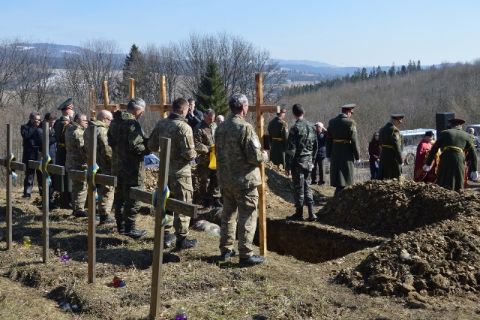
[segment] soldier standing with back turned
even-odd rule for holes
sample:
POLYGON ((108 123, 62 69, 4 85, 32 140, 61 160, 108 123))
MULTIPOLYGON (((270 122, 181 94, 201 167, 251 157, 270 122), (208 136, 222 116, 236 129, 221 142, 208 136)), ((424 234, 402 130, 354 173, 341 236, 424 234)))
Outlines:
POLYGON ((391 114, 391 121, 379 130, 379 139, 381 146, 381 150, 379 166, 379 180, 398 179, 402 172, 401 167, 403 163, 402 154, 403 145, 399 129, 399 127, 403 121, 404 115, 402 114, 391 114))
POLYGON ((268 126, 268 130, 270 142, 270 160, 273 164, 277 165, 281 165, 284 169, 286 168, 285 161, 285 154, 287 146, 288 132, 288 125, 285 120, 286 109, 282 108, 275 118, 270 121, 268 126))
POLYGON ((336 188, 335 195, 336 195, 347 186, 352 185, 354 181, 354 161, 359 159, 359 150, 357 140, 357 132, 355 120, 351 119, 353 114, 353 110, 356 106, 354 103, 342 106, 340 115, 330 120, 327 130, 326 152, 327 156, 330 160, 330 185, 336 188))
POLYGON ((294 104, 292 110, 293 114, 296 119, 295 123, 290 130, 288 138, 287 156, 286 163, 286 172, 288 176, 291 169, 294 191, 295 206, 296 210, 294 214, 287 218, 287 220, 295 220, 299 221, 303 220, 303 207, 306 203, 308 210, 308 220, 313 222, 317 218, 313 211, 313 194, 310 188, 311 178, 311 172, 314 166, 313 163, 317 153, 317 141, 316 132, 312 124, 305 120, 303 107, 299 104, 294 104))

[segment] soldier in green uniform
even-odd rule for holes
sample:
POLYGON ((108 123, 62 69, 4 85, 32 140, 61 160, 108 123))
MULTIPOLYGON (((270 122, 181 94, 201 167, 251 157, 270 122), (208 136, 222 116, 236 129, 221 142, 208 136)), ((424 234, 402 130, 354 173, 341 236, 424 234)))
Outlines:
POLYGON ((295 220, 299 221, 303 220, 303 207, 306 203, 308 210, 308 220, 313 222, 317 218, 313 211, 313 195, 310 188, 311 178, 311 172, 313 168, 313 163, 316 157, 317 149, 317 144, 316 131, 311 123, 304 119, 304 108, 299 104, 294 104, 292 108, 292 112, 296 120, 289 132, 286 162, 286 172, 288 176, 291 170, 294 189, 294 195, 296 212, 286 219, 291 220, 295 220))
MULTIPOLYGON (((86 169, 86 162, 87 158, 83 135, 85 130, 88 126, 87 116, 84 114, 76 114, 73 123, 67 127, 65 134, 66 162, 65 166, 67 171, 74 170, 82 170, 86 169)), ((72 195, 73 215, 79 217, 86 217, 85 204, 87 197, 86 181, 72 181, 72 195)))
POLYGON ((108 142, 112 149, 112 174, 117 177, 117 185, 114 196, 114 210, 118 233, 126 235, 134 239, 142 238, 146 235, 146 231, 136 229, 136 216, 140 207, 139 202, 130 198, 129 191, 131 187, 143 187, 145 175, 144 164, 144 156, 150 153, 146 145, 147 142, 142 129, 138 121, 145 109, 145 103, 143 99, 135 98, 129 101, 126 110, 120 110, 115 112, 108 131, 108 142))
POLYGON ((238 225, 238 245, 241 265, 252 265, 264 263, 265 258, 253 254, 253 240, 257 224, 257 207, 259 194, 257 188, 262 183, 260 175, 259 165, 268 160, 267 152, 261 150, 261 144, 253 128, 245 119, 248 112, 248 100, 244 94, 235 94, 228 100, 231 113, 225 121, 217 129, 215 135, 217 162, 217 172, 224 205, 221 217, 221 227, 220 248, 222 261, 227 261, 236 254, 233 248, 238 225))
POLYGON ((215 117, 215 111, 212 109, 208 109, 204 114, 204 118, 201 123, 194 128, 194 135, 195 149, 198 155, 196 172, 199 184, 199 192, 201 197, 203 197, 203 203, 204 207, 208 207, 212 204, 216 207, 221 207, 222 205, 220 200, 221 196, 217 181, 216 168, 214 169, 209 168, 211 152, 214 152, 215 143, 214 136, 217 125, 214 121, 215 117))
MULTIPOLYGON (((111 175, 112 150, 108 143, 108 129, 113 117, 111 112, 107 110, 102 110, 97 114, 96 119, 92 119, 89 123, 89 126, 93 126, 97 127, 97 140, 96 161, 99 168, 97 173, 111 175)), ((102 225, 114 222, 109 215, 112 209, 114 197, 114 190, 113 186, 101 185, 97 187, 99 196, 98 203, 98 212, 100 219, 99 225, 102 225)), ((84 135, 85 146, 88 153, 91 147, 89 145, 89 130, 85 130, 84 135)))
MULTIPOLYGON (((53 127, 57 143, 56 148, 55 164, 62 166, 65 166, 66 157, 65 140, 65 132, 67 127, 73 119, 74 114, 73 107, 73 98, 69 98, 61 103, 57 109, 62 111, 62 116, 55 121, 53 127)), ((60 193, 60 197, 61 207, 65 209, 72 209, 69 178, 67 171, 64 176, 58 176, 56 175, 52 177, 54 189, 60 193)))
POLYGON ((403 144, 399 129, 399 126, 403 123, 404 114, 391 114, 391 121, 379 130, 379 141, 381 146, 381 150, 379 166, 379 180, 398 179, 402 172, 401 167, 403 163, 402 154, 403 144))
POLYGON ((288 123, 284 120, 286 112, 286 108, 282 108, 275 118, 270 121, 268 126, 268 130, 270 142, 270 159, 273 164, 277 165, 281 165, 284 169, 286 168, 285 159, 285 154, 287 146, 288 130, 288 123))
POLYGON ((451 129, 445 130, 440 133, 437 140, 430 151, 425 162, 423 169, 427 172, 431 170, 434 158, 438 150, 441 150, 440 160, 438 166, 436 183, 445 188, 459 192, 464 189, 465 177, 465 162, 469 160, 472 167, 472 172, 470 175, 471 180, 475 181, 478 180, 477 163, 477 157, 475 148, 471 136, 466 132, 462 130, 461 126, 465 121, 457 118, 449 119, 451 129))
MULTIPOLYGON (((168 186, 171 197, 191 204, 193 195, 192 174, 191 162, 196 158, 196 153, 192 130, 187 121, 186 116, 189 111, 189 105, 188 101, 182 98, 177 98, 172 105, 172 111, 169 116, 165 119, 158 121, 149 139, 148 144, 149 150, 158 151, 159 147, 159 137, 171 138, 170 163, 168 181, 168 186)), ((168 224, 165 229, 165 239, 164 244, 167 248, 174 240, 172 226, 175 230, 176 244, 176 250, 192 248, 197 245, 197 239, 187 239, 190 221, 190 217, 169 211, 165 213, 174 216, 172 225, 170 218, 168 224)))
POLYGON ((336 195, 347 186, 352 185, 354 181, 354 161, 359 159, 359 151, 357 139, 357 132, 355 120, 351 119, 353 114, 353 110, 356 106, 354 103, 342 106, 340 115, 330 120, 327 129, 326 155, 330 160, 330 185, 336 188, 335 195, 336 195))

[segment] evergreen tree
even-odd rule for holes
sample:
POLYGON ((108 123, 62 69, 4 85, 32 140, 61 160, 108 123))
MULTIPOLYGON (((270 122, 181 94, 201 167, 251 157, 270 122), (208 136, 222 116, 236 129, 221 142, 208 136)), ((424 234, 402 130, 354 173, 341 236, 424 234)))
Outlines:
POLYGON ((391 64, 393 65, 389 68, 388 73, 389 76, 392 77, 395 75, 395 64, 391 64))
POLYGON ((218 65, 214 61, 210 61, 207 65, 207 70, 203 76, 197 91, 196 97, 196 101, 198 104, 200 109, 204 111, 210 108, 215 110, 216 114, 220 114, 224 115, 229 111, 223 80, 222 80, 218 70, 218 65))
POLYGON ((139 68, 143 59, 142 58, 142 54, 137 45, 133 44, 128 55, 126 57, 124 63, 122 76, 121 95, 128 96, 129 78, 133 78, 137 81, 139 81, 140 71, 139 73, 139 68))
POLYGON ((419 59, 417 62, 416 70, 418 71, 421 71, 421 64, 419 59))

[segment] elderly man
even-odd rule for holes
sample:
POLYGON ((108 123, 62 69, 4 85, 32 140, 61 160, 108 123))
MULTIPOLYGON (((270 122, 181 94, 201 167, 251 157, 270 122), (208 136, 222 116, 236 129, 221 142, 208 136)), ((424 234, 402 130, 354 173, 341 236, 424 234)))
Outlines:
MULTIPOLYGON (((88 126, 87 116, 84 114, 76 114, 74 118, 74 122, 68 127, 65 133, 66 161, 66 170, 84 170, 86 167, 86 161, 87 159, 83 135, 85 130, 88 126)), ((72 181, 72 193, 73 215, 77 217, 86 217, 85 204, 87 197, 86 181, 72 181)))
POLYGON ((147 141, 138 120, 144 112, 145 108, 145 100, 138 98, 134 98, 129 101, 126 110, 120 110, 115 112, 108 131, 108 142, 112 149, 112 174, 117 176, 117 185, 115 189, 114 202, 113 204, 118 233, 126 235, 134 239, 138 239, 146 236, 146 231, 136 229, 136 216, 140 207, 140 203, 129 196, 129 191, 131 187, 143 187, 145 178, 144 161, 144 156, 150 153, 146 145, 147 141))
MULTIPOLYGON (((97 115, 96 120, 92 119, 89 123, 89 126, 93 126, 97 127, 97 141, 96 160, 99 167, 98 172, 99 173, 111 175, 112 150, 108 143, 108 129, 113 117, 111 112, 107 110, 101 110, 97 115)), ((99 196, 98 207, 98 212, 100 219, 99 225, 109 224, 114 222, 112 218, 109 215, 112 209, 114 197, 114 189, 112 186, 100 185, 98 189, 99 196)), ((89 144, 89 130, 85 130, 84 134, 85 146, 88 153, 91 147, 89 144)))
POLYGON ((215 121, 217 125, 217 126, 224 122, 225 120, 223 115, 217 115, 215 121))
MULTIPOLYGON (((55 164, 65 166, 66 160, 65 135, 66 129, 73 119, 74 113, 73 98, 69 98, 61 103, 57 109, 61 111, 62 115, 55 122, 53 126, 57 142, 56 151, 55 164)), ((71 195, 70 193, 68 173, 63 176, 53 176, 53 186, 56 191, 61 192, 60 197, 61 207, 67 209, 72 209, 71 200, 71 195)))
POLYGON ((285 120, 286 109, 282 108, 278 114, 269 122, 268 127, 268 131, 270 142, 270 161, 276 165, 281 165, 285 170, 285 152, 287 147, 288 129, 288 125, 285 120))
POLYGON ((315 124, 315 128, 317 140, 317 148, 318 148, 316 156, 314 160, 314 164, 312 172, 312 179, 311 184, 315 184, 318 182, 319 185, 323 185, 325 183, 324 178, 323 162, 326 156, 326 146, 327 132, 322 122, 318 122, 315 124), (318 181, 317 179, 317 171, 318 172, 318 181))
POLYGON ((478 180, 477 163, 477 157, 475 148, 471 136, 466 132, 462 130, 461 126, 465 121, 457 118, 449 119, 451 129, 445 130, 440 133, 437 140, 430 151, 428 155, 423 168, 425 172, 429 172, 432 168, 432 164, 435 158, 437 151, 441 150, 440 160, 438 166, 436 183, 445 188, 459 192, 464 189, 465 177, 465 161, 469 161, 472 167, 472 172, 470 178, 474 181, 478 180))
MULTIPOLYGON (((26 171, 24 181, 24 185, 23 198, 31 198, 35 175, 35 169, 28 168, 28 160, 38 160, 38 154, 41 150, 42 139, 42 135, 40 127, 41 119, 39 112, 32 112, 29 116, 29 122, 21 126, 21 134, 23 141, 23 149, 22 162, 26 164, 26 171)), ((39 191, 41 194, 42 180, 41 173, 37 171, 37 179, 39 191)))
POLYGON ((379 139, 381 146, 381 150, 379 166, 379 179, 383 180, 399 178, 402 172, 401 167, 403 163, 402 154, 403 145, 400 133, 399 128, 403 121, 404 115, 402 114, 391 114, 391 121, 379 130, 379 139))
POLYGON ((222 205, 220 201, 221 194, 218 185, 216 173, 216 167, 211 169, 210 164, 211 154, 215 152, 214 148, 215 144, 214 136, 216 128, 216 124, 214 121, 215 115, 215 111, 209 108, 206 112, 202 121, 194 130, 195 149, 198 155, 196 172, 199 183, 199 193, 202 198, 203 196, 203 203, 204 207, 208 207, 212 204, 216 207, 221 207, 222 205))
MULTIPOLYGON (((193 193, 191 161, 195 159, 196 155, 193 133, 185 118, 188 112, 189 108, 188 102, 182 98, 177 98, 172 105, 172 113, 165 119, 158 121, 148 141, 148 146, 150 150, 158 151, 160 143, 159 138, 161 137, 171 138, 170 164, 168 182, 171 197, 188 203, 192 202, 193 193)), ((174 215, 173 223, 168 223, 165 230, 165 241, 164 246, 170 247, 176 238, 176 249, 180 250, 194 247, 198 244, 196 239, 187 239, 190 221, 190 217, 173 212, 167 211, 167 215, 174 215), (175 228, 175 236, 173 235, 172 226, 175 228)))
POLYGON ((351 118, 353 114, 353 109, 357 106, 354 104, 348 104, 341 107, 341 113, 336 117, 330 120, 327 130, 328 132, 326 144, 326 155, 330 160, 330 182, 331 186, 335 187, 335 195, 342 191, 345 187, 353 184, 354 180, 354 161, 359 159, 359 149, 357 141, 357 131, 355 121, 351 118))
POLYGON ((317 153, 317 140, 316 133, 312 124, 304 119, 304 108, 299 104, 294 104, 292 108, 292 112, 296 120, 289 133, 288 138, 287 155, 286 164, 287 176, 291 170, 294 189, 295 213, 287 218, 289 220, 303 221, 303 208, 306 204, 308 211, 308 221, 315 221, 317 217, 313 212, 313 204, 314 204, 312 191, 309 186, 310 182, 310 176, 317 153))
POLYGON ((260 175, 259 165, 268 159, 267 153, 261 150, 261 144, 253 128, 245 119, 248 112, 248 100, 244 94, 235 94, 228 100, 231 113, 223 124, 217 128, 215 135, 218 177, 223 199, 223 209, 221 217, 221 229, 220 248, 222 261, 227 261, 236 254, 233 248, 238 225, 238 245, 240 257, 240 264, 245 265, 262 264, 265 260, 262 256, 253 255, 253 240, 257 223, 258 186, 262 183, 260 175))
POLYGON ((189 98, 188 101, 189 107, 188 112, 185 118, 192 129, 196 127, 202 121, 204 116, 202 112, 200 110, 196 109, 196 102, 193 98, 189 98))

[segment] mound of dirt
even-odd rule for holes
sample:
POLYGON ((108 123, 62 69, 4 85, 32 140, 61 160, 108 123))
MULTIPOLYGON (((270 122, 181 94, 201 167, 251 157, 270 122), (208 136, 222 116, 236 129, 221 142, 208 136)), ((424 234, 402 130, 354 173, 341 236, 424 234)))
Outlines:
POLYGON ((454 294, 480 291, 480 227, 478 223, 478 215, 470 216, 462 215, 453 220, 445 220, 429 226, 397 236, 383 244, 354 269, 344 269, 337 275, 336 280, 352 287, 358 292, 368 293, 372 295, 384 295, 407 296, 410 300, 424 302, 428 301, 428 296, 454 294))
POLYGON ((382 181, 374 180, 346 188, 337 196, 330 199, 325 206, 319 212, 320 222, 343 228, 361 230, 375 235, 388 236, 402 233, 445 219, 449 219, 461 214, 468 215, 476 214, 480 209, 480 200, 473 194, 466 195, 445 189, 433 184, 416 183, 412 181, 382 181))

